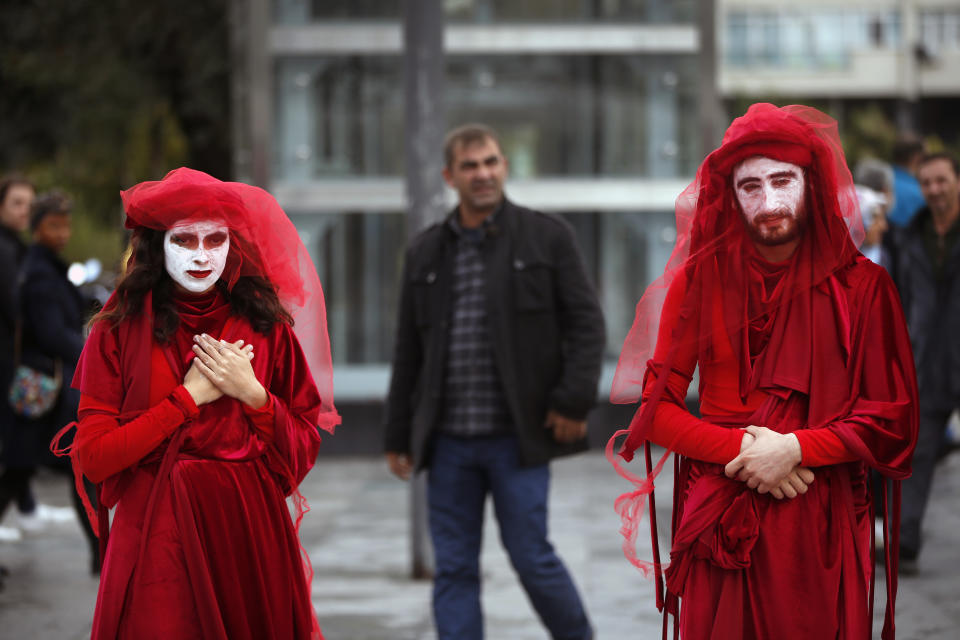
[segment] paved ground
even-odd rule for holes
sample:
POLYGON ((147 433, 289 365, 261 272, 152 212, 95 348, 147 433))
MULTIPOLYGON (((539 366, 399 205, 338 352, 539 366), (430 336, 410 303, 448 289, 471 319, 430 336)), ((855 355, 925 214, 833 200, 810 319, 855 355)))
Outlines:
MULTIPOLYGON (((302 537, 314 564, 313 598, 323 628, 329 640, 424 640, 433 638, 429 609, 429 582, 408 580, 407 486, 390 477, 379 459, 347 459, 321 459, 302 489, 314 508, 304 521, 302 537)), ((626 488, 598 453, 592 453, 555 463, 551 518, 552 538, 570 568, 586 600, 600 640, 659 638, 659 617, 653 606, 652 586, 622 558, 617 519, 611 508, 614 497, 626 488)), ((0 542, 0 562, 12 572, 0 597, 0 639, 84 639, 89 633, 97 582, 89 573, 85 544, 75 522, 54 525, 19 542, 0 542)), ((937 476, 920 576, 902 579, 897 615, 899 640, 955 639, 960 623, 960 509, 960 452, 942 462, 937 476)), ((489 521, 484 544, 484 600, 488 638, 500 640, 545 639, 500 547, 495 525, 489 521)), ((67 506, 67 483, 60 477, 43 476, 36 485, 44 503, 67 506)), ((658 494, 669 496, 669 483, 664 481, 658 494)))

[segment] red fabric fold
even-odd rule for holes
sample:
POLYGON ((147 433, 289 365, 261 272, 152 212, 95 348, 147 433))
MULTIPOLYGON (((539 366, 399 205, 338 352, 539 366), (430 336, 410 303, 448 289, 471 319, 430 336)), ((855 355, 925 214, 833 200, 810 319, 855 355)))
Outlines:
MULTIPOLYGON (((220 333, 209 325, 203 329, 214 337, 233 342, 241 338, 254 346, 253 372, 269 391, 270 403, 255 411, 228 397, 197 408, 179 382, 189 365, 193 328, 186 323, 172 342, 164 347, 142 339, 141 331, 150 336, 148 324, 126 323, 113 330, 95 328, 83 355, 83 374, 78 381, 84 393, 75 456, 85 474, 99 477, 105 474, 104 505, 116 507, 103 567, 92 638, 145 637, 161 632, 165 637, 187 637, 201 630, 206 638, 321 638, 309 597, 310 572, 283 497, 293 493, 314 462, 321 437, 316 426, 320 402, 303 355, 289 326, 279 323, 268 337, 255 332, 244 320, 233 316, 220 333), (125 360, 125 349, 148 343, 150 358, 125 360), (113 405, 103 398, 120 396, 121 401, 113 405)), ((298 520, 305 506, 297 493, 298 520)))

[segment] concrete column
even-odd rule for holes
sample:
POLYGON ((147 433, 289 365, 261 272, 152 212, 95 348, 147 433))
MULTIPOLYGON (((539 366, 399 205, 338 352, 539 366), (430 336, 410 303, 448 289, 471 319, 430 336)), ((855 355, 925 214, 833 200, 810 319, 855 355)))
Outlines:
POLYGON ((717 84, 718 57, 716 7, 716 0, 702 0, 699 4, 698 28, 699 34, 699 114, 701 149, 700 157, 704 157, 720 144, 724 115, 717 84))
POLYGON ((250 165, 250 178, 254 184, 265 187, 269 186, 272 151, 271 143, 273 116, 272 103, 273 99, 272 70, 273 59, 269 50, 269 31, 272 23, 269 0, 249 0, 249 5, 247 28, 249 52, 249 89, 250 165))
MULTIPOLYGON (((444 56, 443 47, 443 27, 444 21, 442 0, 407 0, 404 5, 404 73, 407 218, 407 235, 411 238, 424 227, 443 216, 444 210, 442 144, 445 126, 443 95, 444 56)), ((412 577, 425 578, 432 576, 432 553, 429 543, 426 500, 426 477, 421 472, 411 480, 411 533, 412 577)))

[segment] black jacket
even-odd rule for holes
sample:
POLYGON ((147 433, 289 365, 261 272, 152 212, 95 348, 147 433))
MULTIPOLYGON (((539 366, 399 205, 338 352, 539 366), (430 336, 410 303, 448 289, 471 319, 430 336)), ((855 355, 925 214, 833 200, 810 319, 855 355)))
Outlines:
MULTIPOLYGON (((587 447, 586 438, 571 444, 558 443, 543 425, 548 409, 573 418, 584 418, 595 402, 605 343, 604 321, 594 288, 589 280, 571 228, 562 218, 519 207, 507 200, 483 246, 486 269, 488 314, 495 361, 520 444, 522 463, 529 465, 543 464, 556 456, 582 451, 587 447)), ((446 221, 432 225, 415 238, 408 249, 403 273, 394 361, 386 414, 386 451, 412 453, 416 469, 429 465, 431 436, 441 412, 456 235, 446 221)))
POLYGON ((17 289, 17 280, 20 268, 26 249, 18 234, 5 226, 0 225, 0 383, 5 388, 11 374, 13 342, 14 338, 15 322, 18 306, 16 295, 17 289))
POLYGON ((76 418, 79 395, 70 385, 84 343, 83 330, 85 307, 79 291, 67 278, 67 265, 52 251, 39 245, 31 245, 21 266, 19 296, 23 324, 21 362, 49 374, 54 373, 54 361, 58 359, 62 362, 63 383, 58 403, 49 415, 36 420, 18 419, 4 437, 3 463, 11 466, 31 468, 39 464, 52 464, 57 461, 48 452, 49 441, 58 429, 76 418))
POLYGON ((934 406, 947 409, 960 405, 960 296, 960 241, 956 242, 947 258, 940 278, 936 277, 932 263, 924 243, 923 230, 931 215, 929 208, 922 208, 908 226, 898 231, 894 275, 900 294, 909 330, 917 368, 918 386, 922 406, 934 406))

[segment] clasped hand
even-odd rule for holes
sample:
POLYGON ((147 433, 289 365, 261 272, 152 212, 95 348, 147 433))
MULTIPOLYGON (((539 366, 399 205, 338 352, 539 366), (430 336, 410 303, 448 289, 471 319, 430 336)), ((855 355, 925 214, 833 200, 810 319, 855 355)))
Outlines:
POLYGON ((794 434, 781 434, 767 428, 751 425, 745 429, 739 455, 726 465, 725 474, 731 478, 735 477, 760 493, 769 493, 778 499, 795 497, 807 491, 808 485, 814 481, 814 474, 809 468, 799 466, 801 459, 801 451, 799 442, 794 434))
POLYGON ((254 356, 252 345, 244 345, 243 339, 232 343, 216 340, 205 334, 194 336, 193 350, 196 355, 184 379, 184 385, 198 406, 212 402, 225 395, 236 399, 254 408, 262 407, 267 401, 266 391, 255 375, 251 363, 254 356))

